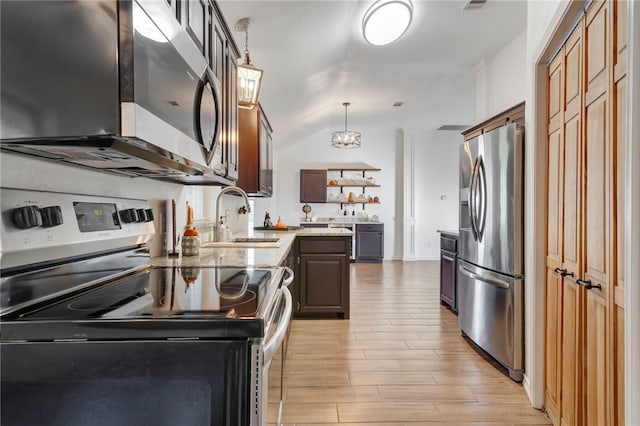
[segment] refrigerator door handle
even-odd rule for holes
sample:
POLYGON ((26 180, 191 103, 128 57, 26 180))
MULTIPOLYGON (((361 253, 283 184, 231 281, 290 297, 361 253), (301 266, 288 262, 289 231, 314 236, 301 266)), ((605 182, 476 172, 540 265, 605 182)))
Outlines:
POLYGON ((459 267, 459 271, 473 279, 488 283, 494 286, 505 289, 510 289, 509 283, 501 280, 484 276, 472 271, 468 269, 462 264, 459 267))
POLYGON ((480 208, 480 217, 478 220, 477 228, 478 232, 478 241, 482 242, 483 237, 486 224, 487 206, 487 186, 485 169, 483 157, 479 155, 478 162, 478 171, 477 173, 479 185, 480 201, 481 199, 480 208))
POLYGON ((476 199, 475 201, 476 194, 475 194, 478 164, 478 158, 476 158, 473 168, 472 173, 471 180, 469 188, 469 210, 470 222, 473 236, 475 241, 478 241, 478 234, 476 218, 476 199))

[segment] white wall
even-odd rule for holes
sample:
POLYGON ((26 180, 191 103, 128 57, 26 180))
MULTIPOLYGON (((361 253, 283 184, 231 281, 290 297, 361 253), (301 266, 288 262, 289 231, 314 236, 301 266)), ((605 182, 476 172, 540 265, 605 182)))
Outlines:
MULTIPOLYGON (((367 205, 365 212, 379 216, 379 220, 385 223, 385 259, 399 257, 401 253, 395 253, 394 245, 396 234, 394 223, 397 214, 395 210, 395 192, 402 189, 396 177, 396 160, 398 156, 395 129, 374 128, 360 129, 362 136, 362 146, 357 149, 337 149, 330 146, 330 130, 312 135, 293 144, 288 144, 276 152, 275 203, 271 203, 271 216, 274 221, 279 217, 287 224, 299 224, 304 215, 299 198, 299 169, 337 167, 345 163, 365 163, 382 171, 370 173, 382 187, 369 189, 369 193, 380 198, 381 205, 367 205)), ((311 204, 312 210, 311 215, 320 217, 339 216, 340 212, 340 204, 317 204, 311 204)), ((357 193, 357 187, 345 189, 357 193)), ((363 208, 356 206, 356 212, 361 212, 363 208)))
POLYGON ((479 62, 473 69, 476 75, 476 90, 477 122, 481 122, 525 100, 527 86, 526 75, 527 31, 525 30, 510 42, 500 51, 490 58, 486 58, 479 62))
POLYGON ((415 157, 416 217, 416 260, 440 260, 439 234, 435 230, 458 230, 458 158, 459 148, 463 139, 459 132, 451 131, 435 131, 416 135, 415 157))

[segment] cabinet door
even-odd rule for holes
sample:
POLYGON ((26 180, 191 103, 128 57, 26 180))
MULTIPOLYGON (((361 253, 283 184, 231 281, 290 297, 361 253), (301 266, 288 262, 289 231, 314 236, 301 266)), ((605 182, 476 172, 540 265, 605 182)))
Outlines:
POLYGON ((455 289, 456 271, 456 255, 451 254, 441 250, 440 265, 440 293, 441 303, 445 303, 455 310, 455 296, 456 287, 455 289))
POLYGON ((611 166, 611 140, 609 136, 609 110, 610 106, 608 84, 608 5, 594 2, 587 13, 587 21, 585 31, 585 72, 587 89, 585 107, 585 146, 583 159, 585 201, 583 230, 584 270, 583 280, 590 281, 592 285, 601 285, 601 290, 593 289, 585 291, 584 334, 584 341, 582 345, 584 380, 585 378, 584 398, 585 416, 583 424, 592 425, 610 424, 608 416, 608 394, 607 336, 609 284, 611 269, 609 254, 611 213, 611 195, 609 185, 609 177, 612 173, 611 166))
POLYGON ((548 119, 549 133, 547 143, 547 223, 545 301, 545 379, 544 406, 554 424, 559 424, 562 375, 561 364, 561 327, 562 279, 556 271, 562 267, 562 253, 563 193, 564 150, 563 129, 564 80, 563 49, 551 63, 548 68, 549 101, 548 108, 548 119))
POLYGON ((237 74, 237 62, 232 49, 228 45, 226 51, 226 95, 227 115, 226 122, 227 126, 226 141, 227 177, 234 180, 238 179, 238 109, 237 74))
POLYGON ((260 179, 260 192, 266 195, 272 195, 272 175, 273 171, 272 148, 272 143, 271 130, 264 116, 264 114, 260 109, 259 134, 259 165, 260 169, 259 173, 260 179))
POLYGON ((327 195, 327 170, 320 170, 304 169, 300 171, 300 202, 321 203, 325 203, 327 195))
POLYGON ((300 255, 300 313, 328 313, 345 312, 348 301, 346 288, 348 269, 348 260, 344 254, 320 254, 316 255, 300 255))
POLYGON ((370 232, 366 231, 364 232, 356 230, 356 261, 365 261, 369 260, 374 261, 381 261, 383 257, 383 253, 384 249, 383 244, 383 232, 370 232))

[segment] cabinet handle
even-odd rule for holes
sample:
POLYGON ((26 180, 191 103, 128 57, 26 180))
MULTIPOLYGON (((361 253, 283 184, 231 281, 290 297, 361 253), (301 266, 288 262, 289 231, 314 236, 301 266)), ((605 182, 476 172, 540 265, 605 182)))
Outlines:
POLYGON ((558 274, 562 277, 567 277, 565 276, 574 277, 574 273, 572 272, 567 272, 567 270, 563 268, 556 267, 554 270, 554 272, 558 274))
POLYGON ((591 280, 581 280, 579 279, 575 282, 579 285, 583 286, 586 290, 590 290, 594 288, 595 288, 601 291, 603 287, 599 284, 592 284, 591 280))

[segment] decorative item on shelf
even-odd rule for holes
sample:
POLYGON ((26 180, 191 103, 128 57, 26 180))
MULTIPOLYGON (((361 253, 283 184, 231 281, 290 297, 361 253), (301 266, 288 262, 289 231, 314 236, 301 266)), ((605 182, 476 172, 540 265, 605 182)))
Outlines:
POLYGON ((375 185, 376 183, 375 178, 371 176, 368 177, 367 176, 365 180, 367 185, 375 185))
POLYGON ((193 208, 187 203, 187 223, 182 237, 182 241, 181 245, 182 249, 182 256, 195 256, 199 255, 200 241, 198 232, 193 224, 193 208))
POLYGON ((376 196, 373 198, 373 202, 376 203, 380 202, 380 200, 378 196, 376 196))
POLYGON ((331 145, 336 148, 355 148, 360 147, 361 143, 361 133, 347 130, 347 107, 351 104, 348 102, 344 102, 343 105, 345 108, 345 129, 342 131, 333 132, 332 134, 331 145))
POLYGON ((269 228, 273 227, 273 224, 271 220, 269 212, 265 212, 265 215, 263 225, 265 228, 269 228))
POLYGON ((245 54, 244 63, 238 65, 238 107, 242 108, 251 109, 257 105, 263 70, 257 68, 250 63, 250 59, 248 47, 248 28, 252 22, 251 18, 246 17, 238 20, 235 26, 236 31, 245 32, 245 54))
POLYGON ((307 222, 309 221, 308 214, 312 210, 310 205, 309 204, 305 204, 302 208, 302 210, 305 214, 305 216, 304 221, 307 222))
POLYGON ((337 186, 338 184, 337 180, 331 180, 328 182, 328 186, 337 186))
POLYGON ((348 196, 348 202, 354 202, 354 193, 352 192, 350 192, 348 196))
POLYGON ((364 16, 363 21, 363 35, 366 41, 373 45, 379 46, 388 44, 400 38, 407 30, 411 24, 413 11, 413 6, 410 0, 378 0, 369 7, 364 16))

